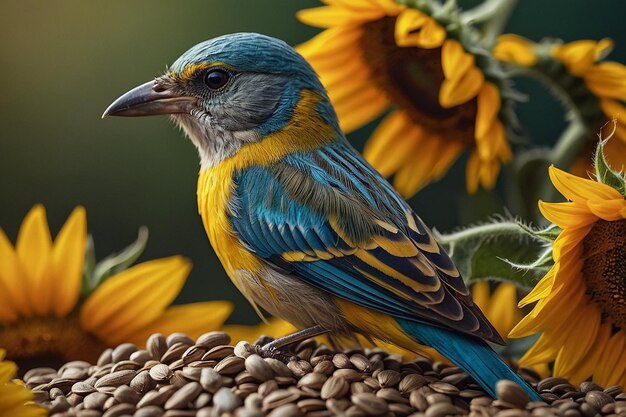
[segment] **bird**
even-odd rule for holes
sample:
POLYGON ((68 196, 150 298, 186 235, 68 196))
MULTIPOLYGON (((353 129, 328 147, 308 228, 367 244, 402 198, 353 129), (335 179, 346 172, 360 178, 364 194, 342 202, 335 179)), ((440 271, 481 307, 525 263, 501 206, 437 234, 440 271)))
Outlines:
POLYGON ((263 311, 286 320, 302 330, 264 345, 266 352, 309 337, 327 333, 335 337, 351 337, 357 333, 415 351, 421 343, 432 347, 473 377, 493 397, 497 380, 510 379, 525 389, 533 401, 542 399, 496 354, 488 342, 503 344, 502 338, 474 302, 457 268, 422 220, 383 177, 351 146, 340 128, 330 98, 313 69, 298 52, 282 40, 256 33, 233 33, 204 41, 187 50, 161 75, 123 94, 108 107, 102 116, 128 116, 169 115, 197 148, 201 162, 197 190, 198 209, 209 239, 229 278, 260 315, 263 311))

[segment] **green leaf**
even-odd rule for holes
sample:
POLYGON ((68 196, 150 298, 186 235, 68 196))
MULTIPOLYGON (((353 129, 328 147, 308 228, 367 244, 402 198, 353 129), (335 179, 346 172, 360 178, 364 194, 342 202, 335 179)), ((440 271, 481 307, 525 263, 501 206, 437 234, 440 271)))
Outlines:
POLYGON ((546 240, 528 232, 528 228, 512 221, 500 221, 492 223, 471 227, 456 233, 437 236, 439 241, 447 251, 467 283, 487 279, 494 279, 512 281, 524 287, 532 287, 548 269, 547 252, 549 247, 546 240))
POLYGON ((81 296, 85 297, 91 293, 103 282, 109 277, 126 269, 136 261, 143 252, 147 243, 149 233, 147 227, 141 227, 138 232, 138 236, 135 242, 134 242, 124 249, 118 254, 112 254, 105 258, 97 264, 93 265, 95 261, 95 253, 93 239, 88 238, 87 255, 88 263, 87 261, 81 291, 81 296))
POLYGON ((604 152, 604 148, 609 139, 612 137, 613 133, 611 133, 608 138, 599 141, 598 146, 597 144, 594 160, 594 164, 596 172, 596 176, 597 180, 614 188, 619 191, 622 195, 626 196, 626 186, 624 177, 620 173, 613 170, 611 168, 606 160, 604 152))

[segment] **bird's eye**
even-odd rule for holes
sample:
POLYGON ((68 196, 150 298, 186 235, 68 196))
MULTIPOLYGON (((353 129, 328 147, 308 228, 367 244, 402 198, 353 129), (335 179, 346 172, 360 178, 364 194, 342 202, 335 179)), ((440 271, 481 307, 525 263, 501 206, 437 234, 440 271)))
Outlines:
POLYGON ((205 82, 208 87, 212 89, 218 89, 222 87, 229 81, 230 75, 226 70, 218 68, 210 70, 206 73, 205 82))

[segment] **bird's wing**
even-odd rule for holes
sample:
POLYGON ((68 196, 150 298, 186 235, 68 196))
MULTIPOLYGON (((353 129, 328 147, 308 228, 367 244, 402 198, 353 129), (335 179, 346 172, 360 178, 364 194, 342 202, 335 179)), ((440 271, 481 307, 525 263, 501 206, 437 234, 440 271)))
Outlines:
POLYGON ((275 267, 281 268, 313 285, 354 303, 400 318, 437 325, 499 343, 503 340, 474 303, 457 269, 421 220, 378 173, 372 168, 346 143, 340 142, 313 152, 290 155, 280 162, 266 167, 253 167, 236 174, 231 211, 231 221, 236 232, 247 247, 275 267))

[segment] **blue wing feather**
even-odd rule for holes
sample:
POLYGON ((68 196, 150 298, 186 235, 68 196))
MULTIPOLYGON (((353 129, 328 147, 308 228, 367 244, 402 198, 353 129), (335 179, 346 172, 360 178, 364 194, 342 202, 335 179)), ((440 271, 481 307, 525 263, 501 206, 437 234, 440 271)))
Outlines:
POLYGON ((363 306, 414 322, 428 323, 478 336, 490 341, 501 342, 501 338, 472 301, 468 291, 450 259, 432 237, 427 228, 385 180, 358 155, 344 139, 311 152, 291 154, 278 163, 264 167, 256 166, 236 173, 231 222, 236 232, 246 246, 273 265, 297 275, 304 280, 337 296, 363 306))

